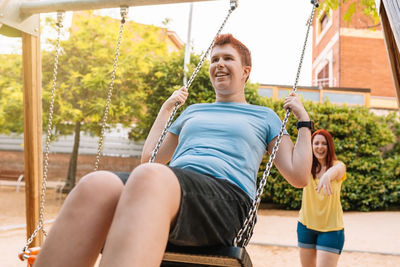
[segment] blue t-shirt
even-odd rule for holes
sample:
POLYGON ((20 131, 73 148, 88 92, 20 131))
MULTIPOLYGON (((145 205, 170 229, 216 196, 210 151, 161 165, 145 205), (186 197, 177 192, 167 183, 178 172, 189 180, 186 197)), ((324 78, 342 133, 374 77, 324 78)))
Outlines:
POLYGON ((274 111, 266 107, 253 105, 245 103, 223 102, 195 104, 188 107, 175 121, 170 128, 170 132, 179 136, 179 142, 169 166, 192 170, 204 174, 208 174, 221 179, 227 179, 241 188, 254 200, 255 196, 257 173, 268 143, 279 134, 282 123, 274 111))

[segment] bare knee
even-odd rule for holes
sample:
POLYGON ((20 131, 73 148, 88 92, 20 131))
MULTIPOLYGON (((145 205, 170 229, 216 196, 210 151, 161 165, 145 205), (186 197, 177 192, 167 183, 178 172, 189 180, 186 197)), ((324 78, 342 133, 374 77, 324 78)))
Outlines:
POLYGON ((161 188, 165 190, 175 188, 175 190, 180 187, 179 183, 175 175, 170 168, 162 164, 154 163, 146 163, 140 165, 133 170, 128 181, 127 185, 132 184, 148 187, 149 190, 157 190, 161 188))
POLYGON ((75 197, 80 199, 81 202, 88 201, 94 201, 98 200, 109 201, 115 201, 117 202, 124 187, 122 181, 114 174, 110 172, 104 171, 96 171, 98 172, 93 172, 86 175, 82 178, 80 180, 71 192, 70 194, 75 197))
POLYGON ((179 205, 181 198, 181 190, 179 182, 173 171, 168 167, 162 164, 154 163, 146 163, 141 165, 140 165, 133 170, 126 185, 126 190, 133 200, 130 201, 135 201, 134 199, 152 198, 157 203, 165 207, 170 206, 173 214, 179 205))

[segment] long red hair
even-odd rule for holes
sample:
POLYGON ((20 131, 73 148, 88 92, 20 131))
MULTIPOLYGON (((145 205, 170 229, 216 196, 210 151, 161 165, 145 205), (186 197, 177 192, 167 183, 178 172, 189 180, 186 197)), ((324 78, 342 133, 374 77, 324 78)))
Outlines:
MULTIPOLYGON (((323 129, 319 129, 313 133, 311 139, 311 143, 313 143, 314 138, 316 135, 320 135, 324 136, 327 142, 328 151, 327 152, 326 162, 325 163, 328 169, 333 166, 333 161, 337 160, 333 139, 330 133, 327 131, 323 129)), ((311 171, 314 179, 316 178, 316 174, 321 170, 321 165, 313 153, 312 171, 311 169, 311 171)))

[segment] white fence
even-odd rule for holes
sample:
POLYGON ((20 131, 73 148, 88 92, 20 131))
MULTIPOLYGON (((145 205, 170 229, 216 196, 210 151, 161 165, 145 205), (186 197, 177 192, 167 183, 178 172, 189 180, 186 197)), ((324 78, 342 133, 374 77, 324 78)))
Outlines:
MULTIPOLYGON (((140 156, 142 151, 143 142, 134 142, 129 140, 127 131, 121 130, 110 132, 105 134, 104 147, 102 155, 108 156, 131 157, 140 156)), ((23 139, 23 135, 0 135, 0 150, 23 151, 24 140, 23 139)), ((50 144, 50 153, 72 153, 74 138, 73 134, 68 136, 62 136, 50 144)), ((98 141, 98 137, 94 137, 87 135, 81 134, 80 139, 79 154, 88 155, 93 155, 97 153, 98 141)), ((43 136, 43 147, 44 149, 45 138, 43 136)))

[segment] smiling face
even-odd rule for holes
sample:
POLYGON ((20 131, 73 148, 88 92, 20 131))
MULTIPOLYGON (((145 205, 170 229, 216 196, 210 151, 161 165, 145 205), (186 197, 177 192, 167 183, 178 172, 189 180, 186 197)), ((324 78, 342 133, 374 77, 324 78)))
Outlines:
POLYGON ((249 66, 243 66, 239 53, 233 46, 229 44, 219 46, 215 46, 211 53, 211 61, 209 71, 210 78, 216 93, 217 101, 245 102, 244 95, 244 85, 250 73, 251 67, 249 66))
POLYGON ((326 136, 324 136, 320 134, 316 134, 313 139, 312 146, 313 153, 315 157, 319 162, 324 163, 325 163, 326 160, 325 160, 328 154, 328 143, 325 137, 326 136))

